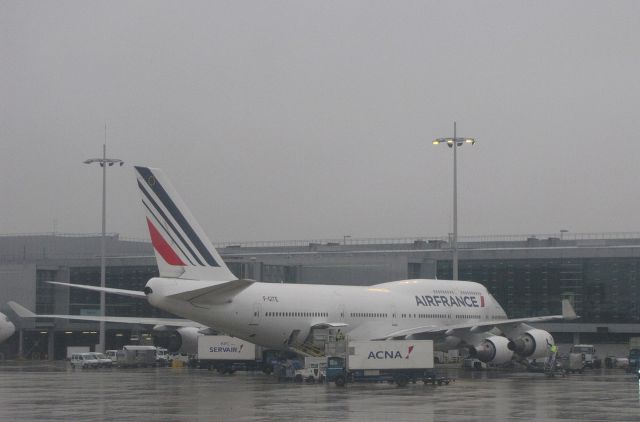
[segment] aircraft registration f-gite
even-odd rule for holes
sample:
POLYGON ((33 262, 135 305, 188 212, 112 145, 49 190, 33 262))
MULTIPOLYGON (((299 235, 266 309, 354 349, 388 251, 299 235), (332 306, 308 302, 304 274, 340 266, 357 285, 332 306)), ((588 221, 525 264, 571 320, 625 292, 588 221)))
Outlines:
MULTIPOLYGON (((562 315, 509 319, 500 305, 481 283, 462 281, 419 279, 394 281, 368 286, 352 286, 267 283, 238 278, 233 275, 172 185, 161 170, 144 167, 134 167, 148 227, 159 269, 159 276, 148 281, 143 292, 54 282, 66 286, 145 298, 154 306, 187 319, 179 320, 103 317, 108 321, 157 324, 168 327, 178 327, 184 342, 193 342, 201 330, 209 328, 270 348, 295 351, 311 337, 314 329, 337 327, 352 340, 433 339, 437 350, 468 348, 471 354, 484 362, 505 363, 513 359, 540 358, 547 355, 548 345, 555 342, 549 332, 527 325, 531 323, 578 318, 568 301, 562 301, 562 315)), ((36 316, 13 302, 12 308, 23 316, 36 316)), ((102 317, 60 316, 65 318, 98 320, 102 317)))

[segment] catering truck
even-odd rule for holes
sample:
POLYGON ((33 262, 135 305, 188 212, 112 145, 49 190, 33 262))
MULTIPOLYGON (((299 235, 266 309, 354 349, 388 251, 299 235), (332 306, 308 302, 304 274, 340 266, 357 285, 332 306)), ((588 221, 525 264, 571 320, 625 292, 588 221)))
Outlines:
POLYGON ((395 340, 393 341, 352 341, 348 342, 346 355, 329 357, 326 372, 326 382, 334 382, 336 386, 343 386, 347 383, 354 382, 390 382, 395 383, 399 386, 405 386, 410 382, 422 381, 426 383, 449 384, 449 379, 435 376, 434 367, 433 340, 395 340))
POLYGON ((199 336, 197 341, 198 345, 197 350, 197 365, 201 368, 214 369, 223 374, 227 373, 232 374, 238 369, 256 369, 258 365, 258 350, 254 344, 233 337, 221 335, 208 336, 199 336))

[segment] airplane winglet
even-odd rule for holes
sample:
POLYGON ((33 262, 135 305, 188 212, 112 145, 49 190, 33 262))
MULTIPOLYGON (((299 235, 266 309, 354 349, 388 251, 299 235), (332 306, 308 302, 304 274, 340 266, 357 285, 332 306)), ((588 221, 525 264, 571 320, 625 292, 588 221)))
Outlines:
POLYGON ((35 318, 37 315, 31 311, 19 304, 15 302, 9 300, 8 305, 19 317, 24 318, 35 318))
POLYGON ((576 319, 579 318, 575 312, 574 308, 571 304, 567 299, 563 299, 562 302, 562 315, 563 319, 568 320, 576 319))

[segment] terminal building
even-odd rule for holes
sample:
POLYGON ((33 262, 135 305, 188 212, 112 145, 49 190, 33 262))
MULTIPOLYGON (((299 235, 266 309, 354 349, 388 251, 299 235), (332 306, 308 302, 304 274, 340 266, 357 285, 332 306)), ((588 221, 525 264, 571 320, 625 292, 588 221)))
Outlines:
MULTIPOLYGON (((570 298, 580 319, 571 322, 539 324, 535 326, 550 331, 559 343, 623 343, 640 334, 640 233, 592 234, 561 233, 554 235, 473 237, 459 238, 459 278, 484 284, 512 318, 561 313, 561 298, 570 298)), ((13 300, 40 314, 99 315, 99 293, 80 289, 70 289, 41 282, 47 280, 100 285, 100 235, 48 235, 0 236, 0 308, 16 325, 18 332, 0 347, 1 356, 33 358, 65 358, 67 346, 92 346, 98 343, 98 323, 45 318, 20 319, 5 304, 13 300)), ((222 257, 237 277, 272 283, 301 283, 367 285, 402 279, 423 278, 452 279, 452 252, 448 238, 357 239, 346 237, 331 241, 258 242, 216 245, 222 257)), ((107 238, 107 287, 141 291, 147 281, 158 274, 151 244, 147 241, 125 239, 111 233, 107 238)), ((176 317, 152 307, 144 300, 107 294, 106 315, 136 317, 176 317)), ((107 323, 106 347, 112 349, 150 338, 154 334, 150 326, 107 323)))

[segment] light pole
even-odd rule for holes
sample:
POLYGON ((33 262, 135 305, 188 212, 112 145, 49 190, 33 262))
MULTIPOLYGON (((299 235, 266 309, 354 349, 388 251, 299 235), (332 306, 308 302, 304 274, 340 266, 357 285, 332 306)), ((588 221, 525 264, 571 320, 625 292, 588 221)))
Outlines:
POLYGON ((457 221, 457 148, 466 143, 472 145, 477 141, 473 138, 456 137, 456 122, 454 122, 454 136, 451 138, 438 138, 432 142, 435 146, 445 142, 449 148, 453 148, 453 236, 452 240, 453 262, 453 280, 458 280, 458 251, 457 240, 458 236, 457 221))
MULTIPOLYGON (((102 224, 101 247, 101 277, 100 284, 101 288, 105 288, 106 270, 106 170, 107 166, 112 166, 117 163, 121 166, 125 163, 121 159, 106 158, 106 138, 103 147, 103 158, 94 158, 85 160, 84 164, 98 163, 103 169, 102 209, 102 224)), ((99 327, 99 339, 98 352, 104 353, 105 349, 105 335, 106 333, 104 321, 100 321, 99 327)), ((106 313, 105 310, 105 295, 104 291, 100 291, 100 316, 104 317, 106 313)))

